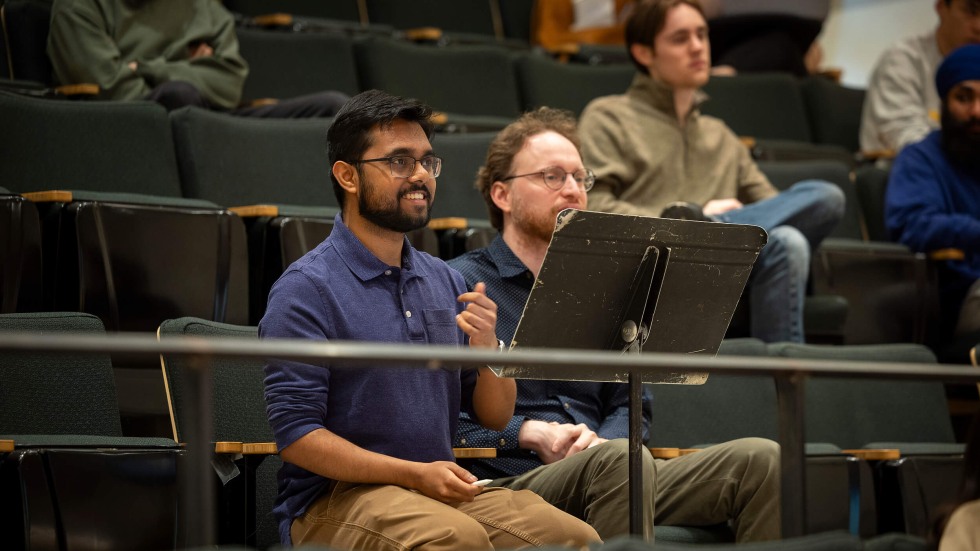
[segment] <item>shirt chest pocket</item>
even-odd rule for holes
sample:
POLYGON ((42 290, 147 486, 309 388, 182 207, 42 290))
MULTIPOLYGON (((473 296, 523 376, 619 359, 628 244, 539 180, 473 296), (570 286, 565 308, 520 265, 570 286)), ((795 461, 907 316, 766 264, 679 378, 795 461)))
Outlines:
POLYGON ((460 344, 459 330, 456 323, 456 310, 452 309, 428 309, 422 311, 427 335, 427 341, 431 344, 455 345, 460 344))

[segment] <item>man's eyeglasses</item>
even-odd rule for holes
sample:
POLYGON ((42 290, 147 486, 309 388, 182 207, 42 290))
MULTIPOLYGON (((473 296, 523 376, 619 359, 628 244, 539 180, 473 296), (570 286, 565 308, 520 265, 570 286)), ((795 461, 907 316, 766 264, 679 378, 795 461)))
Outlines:
POLYGON ((589 169, 580 169, 573 172, 568 172, 558 167, 549 167, 540 171, 531 173, 510 176, 501 180, 508 181, 516 178, 537 176, 544 185, 550 189, 556 191, 560 190, 564 185, 568 176, 571 175, 576 184, 585 191, 589 191, 593 187, 595 180, 595 174, 589 169))
POLYGON ((408 155, 396 155, 387 157, 351 161, 350 164, 357 164, 386 161, 389 165, 391 175, 395 177, 406 178, 411 176, 415 171, 415 164, 419 163, 433 178, 437 178, 441 174, 442 158, 431 155, 418 159, 408 155))

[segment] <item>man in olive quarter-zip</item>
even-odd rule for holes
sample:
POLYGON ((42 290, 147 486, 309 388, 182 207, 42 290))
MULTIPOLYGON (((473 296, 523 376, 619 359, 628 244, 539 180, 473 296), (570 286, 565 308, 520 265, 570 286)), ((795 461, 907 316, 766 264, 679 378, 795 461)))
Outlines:
POLYGON ((763 226, 770 238, 754 268, 749 284, 751 335, 766 341, 804 341, 802 312, 811 252, 834 228, 843 214, 844 194, 833 184, 807 179, 780 193, 773 187, 736 136, 721 120, 700 114, 698 107, 707 97, 699 88, 709 81, 710 59, 707 24, 700 4, 695 0, 644 0, 638 3, 627 23, 627 49, 639 72, 625 94, 599 98, 588 104, 579 121, 583 159, 595 172, 596 182, 588 197, 592 210, 640 215, 679 217, 763 226), (687 203, 678 210, 677 202, 687 203))

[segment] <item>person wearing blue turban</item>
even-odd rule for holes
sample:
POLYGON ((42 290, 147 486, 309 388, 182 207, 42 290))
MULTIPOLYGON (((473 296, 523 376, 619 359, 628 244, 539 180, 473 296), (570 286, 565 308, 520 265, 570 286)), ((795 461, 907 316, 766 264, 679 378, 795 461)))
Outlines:
POLYGON ((939 267, 941 329, 947 342, 951 336, 975 335, 980 339, 980 43, 961 47, 948 55, 938 69, 935 77, 936 89, 942 101, 940 130, 932 132, 924 140, 903 149, 893 166, 886 195, 886 221, 891 237, 917 251, 928 252, 954 248, 962 258, 944 261, 939 267))

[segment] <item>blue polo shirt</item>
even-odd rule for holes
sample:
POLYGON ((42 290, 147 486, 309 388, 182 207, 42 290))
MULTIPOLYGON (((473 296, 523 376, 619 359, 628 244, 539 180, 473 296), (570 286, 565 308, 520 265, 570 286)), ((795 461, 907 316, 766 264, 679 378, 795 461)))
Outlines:
MULTIPOLYGON (((518 433, 524 421, 529 420, 586 425, 601 437, 611 439, 628 437, 628 384, 548 380, 518 380, 515 415, 502 432, 487 429, 477 423, 465 412, 461 414, 457 445, 465 447, 493 447, 497 449, 497 458, 468 461, 465 466, 477 477, 494 479, 519 475, 544 464, 535 453, 518 447, 518 433)), ((534 282, 533 275, 498 234, 488 247, 467 253, 448 262, 462 274, 470 288, 480 281, 485 282, 487 295, 498 307, 496 328, 498 337, 506 343, 511 343, 534 282)), ((644 440, 650 420, 649 394, 644 391, 644 440)), ((555 331, 561 331, 561 320, 555 319, 555 331)))
MULTIPOLYGON (((413 249, 406 239, 400 268, 383 263, 362 245, 337 215, 332 233, 319 246, 291 265, 271 289, 266 313, 258 326, 261 338, 289 338, 453 345, 464 344, 464 335, 454 319, 464 306, 456 298, 466 290, 462 277, 440 260, 413 249)), ((367 367, 315 365, 286 361, 272 361, 265 367, 265 394, 269 421, 280 451, 313 430, 323 427, 367 450, 411 461, 453 461, 452 445, 460 411, 472 411, 472 394, 476 379, 475 370, 367 367)), ((290 526, 324 490, 329 480, 286 462, 279 473, 279 493, 275 508, 283 544, 290 544, 290 526)))

